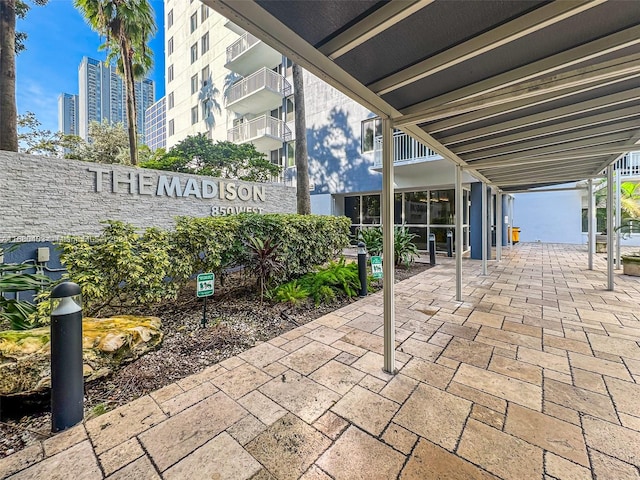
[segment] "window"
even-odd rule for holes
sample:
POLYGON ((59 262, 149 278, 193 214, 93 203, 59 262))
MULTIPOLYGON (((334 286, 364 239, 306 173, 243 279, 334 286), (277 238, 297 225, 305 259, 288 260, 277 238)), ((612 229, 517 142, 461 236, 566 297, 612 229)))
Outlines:
POLYGON ((201 41, 201 53, 203 54, 207 52, 209 48, 209 33, 207 32, 202 36, 201 41))
POLYGON ((452 225, 454 224, 455 206, 455 194, 454 190, 437 190, 431 191, 430 206, 430 224, 439 224, 452 225))
POLYGON ((173 11, 172 9, 168 12, 167 17, 167 28, 170 28, 173 24, 173 11))
POLYGON ((198 106, 194 106, 191 110, 191 124, 193 125, 197 123, 198 121, 198 106))
POLYGON ((380 224, 381 215, 380 208, 380 195, 362 195, 362 224, 380 224))
POLYGON ((174 46, 173 37, 171 37, 168 41, 167 49, 168 51, 168 55, 170 55, 172 54, 174 50, 174 46))
POLYGON ((169 82, 173 81, 174 77, 174 70, 173 65, 170 65, 168 68, 168 72, 167 74, 168 78, 168 82, 169 82))
POLYGON ((197 60, 198 56, 198 47, 197 43, 196 43, 192 45, 190 50, 191 58, 191 64, 192 64, 197 60))
POLYGON ((295 166, 295 140, 287 143, 287 167, 291 167, 295 166))
POLYGON ((193 14, 192 14, 190 18, 190 32, 192 33, 197 29, 198 23, 197 16, 197 12, 193 14))
POLYGON ((362 123, 361 142, 361 149, 362 153, 372 152, 374 149, 374 138, 377 136, 381 136, 382 132, 382 127, 380 119, 371 118, 363 121, 362 123))
POLYGON ((209 14, 209 10, 208 6, 204 5, 201 5, 201 23, 202 23, 208 18, 209 14))
POLYGON ((168 135, 171 136, 175 134, 174 120, 173 119, 168 121, 168 131, 169 129, 168 135))
MULTIPOLYGON (((606 231, 606 208, 600 208, 600 207, 596 209, 596 224, 595 226, 596 232, 602 232, 606 231)), ((588 209, 583 207, 582 212, 582 232, 587 234, 588 230, 588 209)), ((634 231, 633 231, 630 233, 639 233, 634 231)))
POLYGON ((195 94, 198 90, 199 89, 198 80, 198 74, 196 74, 191 77, 191 94, 195 94))
POLYGON ((202 69, 201 74, 201 78, 202 84, 203 86, 207 86, 209 84, 210 78, 209 70, 209 66, 207 65, 202 69))
POLYGON ((174 94, 172 91, 168 96, 168 109, 172 109, 174 106, 174 94))

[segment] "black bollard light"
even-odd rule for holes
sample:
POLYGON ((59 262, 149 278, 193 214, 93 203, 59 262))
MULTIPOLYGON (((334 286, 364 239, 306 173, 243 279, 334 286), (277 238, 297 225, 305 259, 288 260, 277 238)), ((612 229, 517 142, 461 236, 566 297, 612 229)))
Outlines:
POLYGON ((366 246, 364 242, 360 241, 358 244, 358 248, 357 252, 358 256, 358 270, 359 278, 361 285, 359 296, 362 297, 366 297, 368 292, 367 291, 367 253, 366 246))
POLYGON ((447 232, 447 256, 449 257, 453 257, 453 232, 449 229, 447 232))
POLYGON ((429 251, 430 265, 432 266, 436 265, 436 239, 435 234, 431 233, 429 236, 429 251))
POLYGON ((51 293, 52 304, 51 323, 51 388, 52 432, 57 432, 65 430, 75 425, 83 420, 83 403, 84 389, 82 343, 82 323, 81 290, 77 284, 70 282, 63 282, 55 287, 51 293))

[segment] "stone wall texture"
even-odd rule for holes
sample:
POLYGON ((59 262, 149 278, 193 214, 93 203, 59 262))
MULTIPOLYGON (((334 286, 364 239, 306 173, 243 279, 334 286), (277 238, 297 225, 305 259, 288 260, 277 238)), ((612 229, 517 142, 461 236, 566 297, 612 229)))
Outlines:
MULTIPOLYGON (((154 226, 164 228, 172 228, 176 216, 206 217, 211 215, 212 211, 226 211, 230 206, 234 209, 262 209, 260 213, 296 213, 296 188, 271 183, 261 184, 115 165, 97 164, 65 159, 43 157, 0 151, 0 242, 22 242, 55 241, 62 236, 75 235, 93 235, 101 232, 103 220, 120 220, 142 227, 154 226), (233 183, 232 192, 241 190, 244 198, 256 185, 261 193, 264 187, 264 201, 252 194, 248 200, 222 198, 214 191, 221 186, 233 183), (157 184, 162 175, 170 182, 176 176, 184 193, 189 190, 189 196, 165 195, 157 195, 157 184), (201 196, 202 180, 208 183, 207 193, 216 198, 196 198, 195 188, 201 196), (116 192, 113 191, 112 176, 117 179, 116 192), (107 171, 101 174, 95 172, 96 167, 107 171), (97 185, 99 176, 103 185, 97 185)), ((233 193, 228 194, 225 186, 223 196, 234 197, 233 193)))

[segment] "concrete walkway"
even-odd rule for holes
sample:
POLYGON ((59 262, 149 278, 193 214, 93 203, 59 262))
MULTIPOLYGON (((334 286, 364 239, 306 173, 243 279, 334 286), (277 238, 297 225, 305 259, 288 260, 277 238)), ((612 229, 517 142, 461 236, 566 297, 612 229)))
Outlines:
POLYGON ((396 286, 398 375, 383 373, 382 294, 373 295, 178 382, 0 461, 0 478, 23 479, 300 479, 506 479, 521 480, 640 479, 640 279, 616 275, 616 292, 607 292, 604 257, 598 256, 595 271, 588 271, 585 247, 525 243, 505 252, 503 263, 491 262, 488 276, 480 277, 480 262, 464 260, 464 303, 454 302, 453 263, 439 257, 442 264, 396 286))

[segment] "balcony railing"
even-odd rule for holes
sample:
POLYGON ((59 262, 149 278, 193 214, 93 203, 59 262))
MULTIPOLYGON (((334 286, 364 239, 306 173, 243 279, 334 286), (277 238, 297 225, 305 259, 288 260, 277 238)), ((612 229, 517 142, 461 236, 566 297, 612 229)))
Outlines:
MULTIPOLYGON (((422 161, 427 161, 442 158, 437 153, 403 132, 397 131, 393 135, 393 148, 394 164, 403 162, 412 163, 422 161)), ((382 137, 378 136, 374 138, 374 166, 378 167, 382 167, 382 137)))
POLYGON ((635 152, 629 152, 624 156, 614 163, 614 171, 619 172, 622 177, 640 177, 640 150, 635 152))
POLYGON ((252 46, 258 43, 260 40, 254 36, 247 32, 243 35, 226 49, 226 62, 229 63, 235 60, 252 46))
POLYGON ((244 143, 262 137, 266 136, 277 139, 283 142, 291 140, 291 132, 284 121, 278 119, 267 115, 263 115, 237 125, 228 131, 227 140, 236 143, 244 143))
POLYGON ((244 78, 230 87, 227 97, 227 104, 230 105, 244 97, 245 97, 265 88, 278 93, 284 96, 291 94, 291 86, 284 77, 266 67, 244 78))

